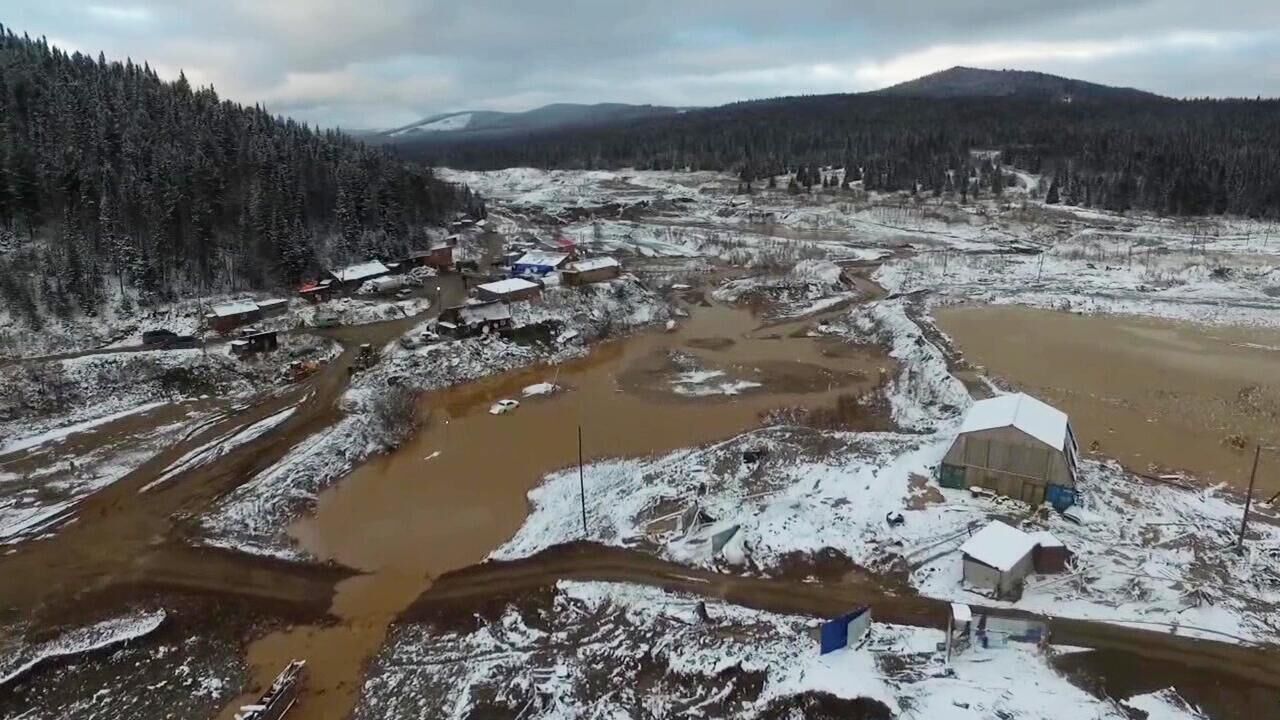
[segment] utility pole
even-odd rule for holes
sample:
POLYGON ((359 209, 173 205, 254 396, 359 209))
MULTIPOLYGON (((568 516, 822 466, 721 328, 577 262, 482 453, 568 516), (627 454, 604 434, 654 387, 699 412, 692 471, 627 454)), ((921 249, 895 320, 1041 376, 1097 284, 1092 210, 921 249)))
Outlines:
POLYGON ((578 460, 579 470, 582 522, 584 537, 585 540, 588 534, 586 508, 585 505, 585 486, 583 464, 582 439, 582 433, 581 424, 578 427, 578 460))
POLYGON ((1236 551, 1240 555, 1243 551, 1243 545, 1247 524, 1248 514, 1250 509, 1261 449, 1260 442, 1256 447, 1248 491, 1246 499, 1236 551))

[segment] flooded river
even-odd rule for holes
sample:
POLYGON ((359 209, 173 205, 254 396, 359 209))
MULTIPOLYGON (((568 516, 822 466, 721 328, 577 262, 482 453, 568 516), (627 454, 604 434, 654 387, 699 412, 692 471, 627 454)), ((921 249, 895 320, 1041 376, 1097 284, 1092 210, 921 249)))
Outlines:
POLYGON ((695 308, 675 333, 652 331, 601 346, 586 358, 556 366, 515 372, 424 397, 428 426, 397 452, 370 461, 320 497, 315 513, 290 529, 307 552, 369 573, 340 584, 332 610, 343 622, 328 628, 301 627, 268 636, 251 646, 250 657, 258 683, 264 683, 292 657, 307 658, 310 668, 309 691, 296 710, 300 718, 342 718, 348 713, 357 696, 364 663, 376 652, 393 617, 429 586, 431 577, 479 562, 514 534, 528 514, 526 494, 545 474, 577 462, 577 430, 581 426, 586 460, 665 452, 730 437, 759 424, 762 413, 779 407, 829 407, 841 394, 858 393, 876 385, 889 360, 878 350, 835 347, 831 341, 795 336, 805 322, 758 328, 759 322, 744 310, 716 306, 695 308), (519 398, 522 387, 547 381, 569 389, 546 398, 519 398), (506 397, 522 400, 515 412, 497 417, 486 412, 492 402, 506 397), (723 384, 740 394, 693 396, 676 393, 677 386, 711 392, 723 384), (721 373, 702 385, 688 381, 721 373))
MULTIPOLYGON (((1017 307, 961 307, 936 310, 937 324, 953 338, 971 364, 984 366, 987 372, 1055 404, 1070 415, 1080 446, 1117 459, 1138 472, 1184 470, 1209 481, 1224 481, 1238 488, 1247 487, 1255 442, 1280 446, 1280 332, 1247 328, 1210 327, 1145 318, 1076 315, 1017 307)), ((1280 489, 1280 454, 1263 452, 1258 475, 1258 494, 1265 499, 1280 489)))

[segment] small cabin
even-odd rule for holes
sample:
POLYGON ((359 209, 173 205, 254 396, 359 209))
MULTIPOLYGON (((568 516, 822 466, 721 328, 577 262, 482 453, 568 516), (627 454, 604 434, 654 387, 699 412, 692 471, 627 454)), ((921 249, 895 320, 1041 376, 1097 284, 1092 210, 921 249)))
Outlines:
POLYGON ((961 547, 964 584, 976 589, 992 591, 996 597, 1018 596, 1026 577, 1034 573, 1051 574, 1064 571, 1069 554, 1063 543, 1047 531, 1028 533, 999 521, 993 521, 969 538, 961 547))
POLYGON ((378 260, 373 260, 361 263, 330 271, 334 284, 342 288, 354 290, 366 281, 390 274, 391 270, 378 260))
POLYGON ((1078 468, 1078 450, 1074 433, 1066 414, 1031 396, 1020 393, 1000 396, 975 402, 966 415, 957 437, 944 457, 938 471, 940 485, 952 488, 980 487, 1036 505, 1047 501, 1060 511, 1075 503, 1078 468))
POLYGON ((273 351, 278 348, 277 331, 263 331, 245 334, 230 343, 232 354, 240 357, 273 351))
POLYGON ((570 260, 569 254, 556 252, 534 251, 528 251, 512 262, 512 275, 532 275, 543 276, 561 270, 570 260))
POLYGON ((527 300, 536 300, 541 297, 542 286, 535 282, 521 278, 510 278, 493 282, 476 285, 475 290, 478 298, 485 301, 492 301, 513 302, 527 300))
POLYGON ((261 319, 261 311, 258 305, 250 300, 214 305, 204 317, 205 322, 208 327, 220 333, 226 333, 240 326, 261 319))
POLYGON ((334 287, 332 278, 327 278, 322 280, 314 282, 309 282, 300 287, 298 291, 299 296, 313 304, 318 304, 332 299, 336 293, 336 287, 334 287))
POLYGON ((433 245, 427 250, 412 251, 403 262, 404 265, 411 267, 417 266, 432 267, 442 270, 452 269, 454 263, 453 246, 446 242, 433 245))
POLYGON ((268 317, 277 316, 283 314, 288 310, 289 300, 284 298, 272 299, 257 302, 257 304, 263 317, 268 317))
POLYGON ((620 276, 622 269, 620 263, 613 257, 597 257, 570 263, 561 272, 561 280, 564 285, 571 286, 577 286, 606 281, 620 276))

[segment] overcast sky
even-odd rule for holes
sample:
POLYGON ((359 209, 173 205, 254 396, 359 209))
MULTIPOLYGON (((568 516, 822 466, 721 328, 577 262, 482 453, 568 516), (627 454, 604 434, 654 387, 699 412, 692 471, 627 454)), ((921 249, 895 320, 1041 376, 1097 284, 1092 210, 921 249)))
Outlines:
POLYGON ((221 95, 313 123, 354 128, 394 127, 437 112, 470 109, 522 110, 553 102, 624 102, 698 106, 780 95, 858 91, 881 87, 959 64, 993 68, 1030 69, 1179 96, 1280 96, 1280 0, 622 0, 139 0, 133 1, 5 0, 0 23, 71 50, 150 62, 166 78, 183 69, 194 84, 213 84, 221 95))

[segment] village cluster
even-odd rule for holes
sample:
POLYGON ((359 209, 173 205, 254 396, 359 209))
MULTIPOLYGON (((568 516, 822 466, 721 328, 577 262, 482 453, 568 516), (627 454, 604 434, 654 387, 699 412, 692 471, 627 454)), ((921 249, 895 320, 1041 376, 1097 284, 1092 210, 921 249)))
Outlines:
MULTIPOLYGON (((250 369, 302 334, 330 344, 284 376, 293 383, 320 371, 346 344, 350 373, 326 401, 342 411, 217 497, 188 526, 199 552, 250 557, 267 567, 338 567, 306 521, 363 466, 411 468, 378 476, 370 507, 400 487, 501 484, 525 504, 414 509, 413 525, 445 525, 462 534, 513 511, 519 516, 466 566, 448 565, 391 619, 379 604, 377 643, 343 686, 356 720, 398 717, 571 716, 585 706, 618 715, 642 706, 655 717, 1075 718, 1201 720, 1212 695, 1173 676, 1143 684, 1119 676, 1107 655, 1165 662, 1257 652, 1278 637, 1280 525, 1272 508, 1254 508, 1256 526, 1243 529, 1240 496, 1222 487, 1151 481, 1089 447, 1079 417, 1034 388, 1001 382, 970 365, 930 316, 938 304, 976 297, 1006 304, 1023 300, 1002 281, 1027 289, 1026 303, 1048 308, 1077 287, 1130 287, 1139 272, 1061 250, 1092 242, 1092 226, 1116 221, 1087 214, 1047 222, 1009 201, 908 213, 903 199, 859 206, 766 192, 745 200, 718 174, 514 170, 456 176, 486 194, 489 218, 456 218, 446 238, 398 258, 370 258, 307 281, 290 298, 229 298, 200 310, 200 328, 146 326, 143 349, 183 351, 227 343, 226 365, 250 369), (706 443, 686 440, 642 452, 590 454, 595 427, 578 428, 578 446, 524 486, 516 432, 535 434, 538 454, 591 415, 534 413, 594 401, 638 410, 616 424, 629 437, 649 432, 646 402, 668 405, 691 425, 757 400, 765 410, 706 443), (600 327, 614 321, 668 343, 613 372, 590 397, 564 362, 590 355, 600 327), (507 477, 443 478, 433 473, 472 440, 493 456, 512 455, 507 477), (380 427, 397 395, 431 418, 411 428, 438 441, 428 448, 380 427), (761 342, 794 349, 802 342, 831 367, 876 360, 846 377, 759 349, 761 342), (684 334, 702 312, 751 327, 684 334), (771 392, 795 404, 820 395, 835 407, 766 407, 771 392), (713 380, 720 392, 690 391, 713 380)), ((332 659, 317 651, 264 680, 248 662, 207 664, 211 707, 255 689, 239 718, 274 720, 307 696, 307 669, 332 659)), ((149 621, 108 625, 89 642, 74 634, 26 648, 12 665, 25 675, 47 659, 132 643, 129 663, 172 671, 185 638, 148 641, 163 625, 149 621)), ((215 463, 300 418, 321 383, 294 385, 298 398, 183 454, 137 492, 145 500, 161 495, 183 471, 215 463)), ((1112 300, 1130 310, 1158 301, 1172 318, 1269 280, 1203 277, 1112 300)), ((338 602, 313 629, 316 638, 366 621, 338 602)), ((417 531, 380 516, 367 524, 369 557, 395 533, 417 531)), ((343 592, 413 574, 372 561, 343 592)), ((220 408, 189 423, 220 423, 233 411, 220 408)), ((157 691, 192 696, 191 687, 175 681, 157 691)), ((442 552, 421 542, 408 555, 442 552)))

